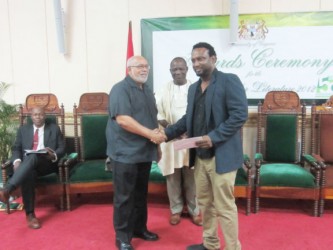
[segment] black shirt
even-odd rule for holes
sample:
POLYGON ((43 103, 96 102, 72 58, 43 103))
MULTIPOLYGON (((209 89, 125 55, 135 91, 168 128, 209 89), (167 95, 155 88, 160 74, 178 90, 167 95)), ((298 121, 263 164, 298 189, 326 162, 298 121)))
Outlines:
POLYGON ((157 116, 157 110, 156 103, 153 92, 144 84, 141 89, 128 75, 124 80, 114 85, 110 92, 109 103, 109 112, 110 116, 107 127, 106 132, 108 144, 107 153, 113 160, 124 163, 136 163, 153 161, 157 161, 157 146, 148 139, 142 136, 130 132, 119 126, 115 119, 117 115, 125 115, 130 116, 144 126, 150 129, 154 129, 158 127, 157 116))
MULTIPOLYGON (((200 86, 202 85, 198 85, 195 95, 194 113, 193 120, 193 137, 207 135, 209 131, 208 130, 206 122, 205 109, 205 104, 206 92, 207 88, 203 93, 200 86)), ((199 158, 204 159, 208 159, 213 157, 214 155, 214 150, 213 148, 207 149, 200 148, 196 148, 196 154, 199 158)))

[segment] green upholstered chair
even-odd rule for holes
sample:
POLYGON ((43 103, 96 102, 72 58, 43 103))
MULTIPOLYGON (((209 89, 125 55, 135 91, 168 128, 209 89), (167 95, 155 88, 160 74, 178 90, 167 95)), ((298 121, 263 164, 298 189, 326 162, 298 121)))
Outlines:
POLYGON ((75 194, 92 193, 104 193, 111 192, 113 188, 112 181, 112 172, 106 170, 106 149, 107 145, 105 133, 108 117, 108 95, 105 93, 85 93, 81 95, 78 107, 75 104, 73 113, 74 117, 74 130, 75 150, 78 154, 78 158, 74 157, 69 161, 65 165, 66 198, 67 204, 67 209, 71 211, 71 195, 75 194))
MULTIPOLYGON (((244 154, 243 157, 244 162, 243 167, 238 170, 237 172, 234 189, 234 194, 235 198, 245 198, 246 200, 246 215, 249 215, 251 211, 252 188, 253 184, 251 174, 252 176, 251 169, 252 165, 251 164, 249 156, 246 154, 244 154)), ((243 129, 241 132, 243 138, 243 129)))
MULTIPOLYGON (((65 173, 66 191, 67 209, 71 211, 71 195, 75 194, 90 193, 108 193, 113 191, 112 175, 112 171, 106 167, 107 158, 106 153, 107 143, 105 133, 108 117, 108 95, 105 93, 86 93, 81 95, 78 107, 74 104, 74 130, 75 150, 78 155, 71 154, 65 164, 65 173)), ((161 172, 157 164, 153 162, 150 176, 148 190, 149 194, 166 194, 166 181, 161 172)))
MULTIPOLYGON (((27 96, 26 100, 25 105, 20 105, 19 114, 20 125, 27 123, 32 123, 30 116, 33 107, 43 107, 45 111, 46 117, 46 123, 57 123, 65 137, 65 135, 64 109, 63 105, 59 106, 57 97, 53 94, 49 93, 44 93, 42 94, 32 94, 27 96)), ((58 172, 47 175, 46 176, 38 177, 36 185, 36 195, 51 195, 59 198, 59 205, 56 205, 62 210, 64 210, 64 205, 65 197, 63 165, 65 158, 59 160, 58 168, 58 172)), ((13 172, 12 166, 12 162, 9 161, 3 164, 2 173, 3 181, 6 182, 13 172)), ((7 213, 11 213, 10 212, 7 205, 7 213)))
POLYGON ((307 163, 313 168, 320 167, 322 172, 321 177, 321 187, 319 207, 319 216, 322 216, 324 211, 324 200, 333 200, 333 95, 325 104, 319 106, 313 105, 311 111, 311 155, 305 155, 304 158, 307 163))
POLYGON ((249 215, 251 211, 251 206, 252 188, 251 167, 250 159, 248 155, 244 154, 243 158, 244 160, 244 164, 243 168, 240 168, 237 172, 234 189, 234 194, 235 198, 245 198, 246 200, 246 215, 249 215))
POLYGON ((300 103, 300 100, 296 92, 290 91, 271 91, 266 94, 263 104, 259 103, 258 108, 257 137, 257 146, 255 158, 256 173, 255 182, 255 212, 259 212, 260 198, 275 198, 303 200, 311 200, 313 203, 313 215, 318 216, 318 206, 320 195, 320 169, 316 168, 311 171, 304 167, 301 156, 304 154, 305 146, 305 127, 306 107, 300 103))
POLYGON ((157 163, 153 161, 150 173, 149 181, 148 186, 148 194, 151 195, 163 196, 167 197, 166 177, 162 175, 162 173, 157 163))

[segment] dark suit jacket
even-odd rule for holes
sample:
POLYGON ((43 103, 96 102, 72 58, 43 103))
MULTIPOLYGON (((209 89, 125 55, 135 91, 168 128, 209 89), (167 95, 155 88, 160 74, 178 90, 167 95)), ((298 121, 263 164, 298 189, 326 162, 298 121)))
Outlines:
MULTIPOLYGON (((217 173, 226 173, 237 169, 241 167, 243 163, 243 153, 240 129, 246 121, 248 116, 248 106, 245 91, 243 85, 240 80, 236 75, 223 73, 215 69, 208 87, 205 99, 205 109, 207 129, 211 128, 208 134, 212 141, 215 150, 216 170, 217 173)), ((188 93, 188 101, 186 114, 174 125, 164 129, 169 140, 174 139, 187 131, 188 137, 193 137, 193 129, 192 124, 194 112, 195 93, 197 88, 201 83, 201 79, 190 86, 188 93)), ((190 149, 190 166, 194 166, 195 153, 195 149, 190 149)))
MULTIPOLYGON (((13 161, 17 159, 23 160, 24 156, 24 150, 32 148, 33 136, 34 132, 32 124, 27 124, 20 127, 17 133, 15 142, 12 148, 12 156, 11 160, 13 161)), ((65 155, 65 148, 63 136, 61 132, 59 127, 55 124, 47 124, 46 122, 44 129, 44 146, 50 148, 56 152, 58 160, 65 155)))

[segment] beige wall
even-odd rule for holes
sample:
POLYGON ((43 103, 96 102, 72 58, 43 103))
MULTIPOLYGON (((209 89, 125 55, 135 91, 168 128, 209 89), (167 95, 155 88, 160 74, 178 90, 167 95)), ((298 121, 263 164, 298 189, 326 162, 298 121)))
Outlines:
MULTIPOLYGON (((80 95, 85 92, 103 91, 108 92, 114 83, 122 79, 125 73, 125 69, 128 23, 131 19, 133 26, 133 41, 136 54, 140 54, 141 43, 140 30, 140 19, 146 18, 217 15, 227 15, 229 12, 230 0, 225 0, 118 0, 62 0, 61 3, 65 13, 68 54, 64 56, 58 52, 54 17, 53 0, 0 0, 0 80, 14 84, 5 97, 6 101, 13 103, 23 103, 27 94, 34 93, 51 92, 57 95, 60 102, 64 103, 66 112, 71 112, 73 104, 78 101, 80 95)), ((306 11, 333 11, 333 0, 239 0, 239 13, 301 12, 306 11)), ((245 151, 252 155, 255 133, 254 127, 250 123, 245 131, 245 151)))
MULTIPOLYGON (((139 0, 62 0, 61 3, 65 13, 68 54, 64 56, 58 52, 53 7, 53 0, 0 0, 0 81, 4 81, 14 84, 6 95, 6 100, 11 103, 22 103, 28 93, 54 92, 64 104, 67 111, 71 111, 73 103, 77 101, 82 92, 104 91, 108 92, 113 84, 124 77, 127 40, 128 22, 132 19, 134 49, 136 54, 140 54, 141 43, 140 30, 140 19, 145 18, 209 15, 224 15, 229 13, 230 0, 224 0, 139 0)), ((333 10, 333 0, 239 0, 239 13, 257 13, 311 11, 322 11, 333 10)))

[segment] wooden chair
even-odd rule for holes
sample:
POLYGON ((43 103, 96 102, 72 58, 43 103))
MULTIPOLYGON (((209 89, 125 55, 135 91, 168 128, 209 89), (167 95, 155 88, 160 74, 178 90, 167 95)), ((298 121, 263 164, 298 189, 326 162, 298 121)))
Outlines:
POLYGON ((300 100, 296 92, 290 91, 271 91, 266 94, 263 104, 259 103, 258 108, 257 139, 257 146, 255 158, 256 173, 255 180, 255 212, 259 212, 260 198, 275 198, 305 200, 309 200, 313 201, 313 215, 318 216, 318 205, 320 197, 319 193, 320 187, 320 168, 313 167, 309 170, 305 168, 301 157, 304 153, 305 147, 305 125, 306 109, 305 105, 301 105, 300 100))
POLYGON ((251 211, 251 204, 252 190, 252 186, 251 169, 252 167, 249 156, 245 153, 243 156, 244 161, 243 168, 238 169, 235 182, 234 193, 235 198, 245 198, 246 200, 246 215, 249 215, 251 211))
MULTIPOLYGON (((108 117, 108 95, 105 93, 86 93, 81 95, 78 107, 74 104, 74 123, 75 145, 75 150, 78 154, 78 158, 72 157, 66 161, 65 166, 66 197, 67 203, 67 209, 71 211, 71 195, 75 194, 90 193, 108 193, 113 191, 112 175, 112 171, 106 171, 106 162, 107 158, 106 153, 107 143, 105 134, 108 117)), ((148 188, 148 193, 154 195, 166 194, 166 181, 161 172, 157 164, 153 162, 150 174, 150 178, 148 188)))
POLYGON ((322 171, 321 180, 321 197, 319 205, 319 216, 323 216, 324 206, 324 200, 333 200, 333 95, 327 102, 320 106, 312 105, 311 114, 311 151, 312 155, 305 155, 305 159, 310 165, 315 167, 320 166, 322 171))
POLYGON ((74 130, 75 150, 78 154, 78 161, 75 163, 75 158, 65 164, 65 174, 66 192, 67 210, 71 210, 71 195, 75 194, 90 193, 102 193, 111 192, 113 188, 112 181, 112 172, 106 171, 105 166, 107 157, 106 154, 106 149, 107 145, 105 133, 108 117, 108 95, 105 93, 85 93, 81 95, 78 106, 74 105, 73 113, 74 117, 74 130))
MULTIPOLYGON (((25 105, 20 105, 19 110, 19 120, 21 125, 32 122, 30 117, 32 108, 35 107, 43 107, 45 111, 46 117, 46 123, 54 123, 58 124, 64 136, 65 136, 64 109, 63 105, 59 106, 57 98, 54 94, 46 93, 44 94, 32 94, 26 97, 25 105)), ((63 177, 63 167, 64 159, 60 159, 58 166, 58 173, 54 173, 44 176, 38 177, 36 184, 36 195, 53 195, 59 197, 60 204, 59 206, 61 210, 64 210, 64 201, 65 193, 63 177)), ((13 172, 12 162, 8 161, 2 166, 2 177, 5 183, 13 172)), ((10 213, 10 208, 8 203, 7 206, 7 213, 10 213)))

